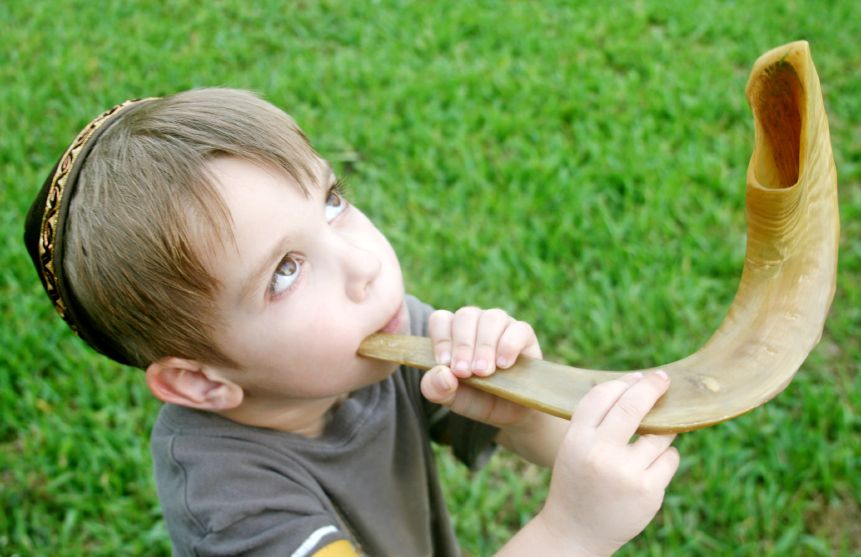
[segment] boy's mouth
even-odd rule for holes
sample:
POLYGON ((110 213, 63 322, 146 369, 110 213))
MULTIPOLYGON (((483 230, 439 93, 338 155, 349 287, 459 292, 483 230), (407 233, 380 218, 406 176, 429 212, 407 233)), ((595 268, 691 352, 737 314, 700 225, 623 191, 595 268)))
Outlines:
POLYGON ((378 332, 385 333, 393 333, 398 332, 403 321, 402 316, 402 304, 400 304, 392 317, 378 332))

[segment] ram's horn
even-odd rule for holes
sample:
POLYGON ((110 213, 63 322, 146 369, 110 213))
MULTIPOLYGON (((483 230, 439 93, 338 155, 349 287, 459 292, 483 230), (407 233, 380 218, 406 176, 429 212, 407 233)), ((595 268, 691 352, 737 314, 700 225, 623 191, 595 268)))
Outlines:
MULTIPOLYGON (((640 433, 684 432, 716 424, 747 412, 767 402, 785 388, 821 336, 829 306, 834 296, 839 228, 836 175, 819 81, 806 42, 800 41, 770 50, 755 63, 745 92, 755 121, 755 146, 747 173, 746 211, 748 224, 747 247, 741 280, 734 301, 719 329, 699 351, 684 359, 652 369, 665 369, 672 378, 671 388, 641 424, 640 433)), ((559 417, 569 417, 581 397, 596 383, 618 376, 618 372, 588 370, 521 358, 513 368, 485 378, 470 378, 471 385, 559 417)), ((428 339, 376 335, 362 343, 361 355, 427 368, 434 364, 428 339)))

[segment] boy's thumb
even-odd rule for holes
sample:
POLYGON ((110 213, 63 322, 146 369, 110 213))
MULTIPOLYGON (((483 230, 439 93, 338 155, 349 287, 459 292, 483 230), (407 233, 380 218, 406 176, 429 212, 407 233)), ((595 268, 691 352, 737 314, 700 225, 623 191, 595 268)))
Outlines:
POLYGON ((457 379, 448 366, 437 365, 426 372, 422 378, 421 383, 421 389, 422 393, 429 401, 446 406, 450 405, 454 400, 457 390, 458 383, 457 379))

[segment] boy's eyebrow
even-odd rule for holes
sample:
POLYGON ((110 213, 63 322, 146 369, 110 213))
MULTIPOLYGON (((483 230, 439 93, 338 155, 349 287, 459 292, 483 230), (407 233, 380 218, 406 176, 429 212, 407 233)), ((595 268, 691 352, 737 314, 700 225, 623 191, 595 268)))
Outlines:
MULTIPOLYGON (((290 243, 290 236, 285 236, 280 241, 275 244, 273 248, 262 261, 261 265, 254 270, 245 280, 240 291, 241 299, 246 300, 251 298, 258 286, 284 256, 290 243)), ((328 190, 335 177, 334 171, 327 161, 323 161, 324 184, 324 188, 328 190)))
POLYGON ((328 187, 328 185, 334 181, 335 175, 334 171, 331 165, 326 159, 322 160, 324 172, 324 178, 326 178, 324 185, 324 187, 328 187))

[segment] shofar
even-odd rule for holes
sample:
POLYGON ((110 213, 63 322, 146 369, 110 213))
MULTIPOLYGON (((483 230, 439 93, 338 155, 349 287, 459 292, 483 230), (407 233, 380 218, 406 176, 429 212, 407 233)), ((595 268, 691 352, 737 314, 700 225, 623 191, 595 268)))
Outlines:
MULTIPOLYGON (((640 425, 639 433, 681 432, 702 428, 739 416, 769 401, 784 389, 820 338, 835 289, 839 228, 836 174, 819 80, 806 42, 800 41, 776 48, 762 55, 754 65, 745 91, 755 121, 755 146, 747 172, 746 213, 748 222, 746 255, 740 284, 733 303, 720 327, 701 349, 685 359, 650 369, 664 369, 672 378, 671 388, 640 425)), ((560 417, 569 418, 578 401, 594 384, 617 377, 619 372, 589 370, 522 358, 511 368, 485 378, 471 377, 468 384, 499 396, 560 417)), ((368 338, 359 349, 361 355, 426 369, 435 365, 429 339, 379 334, 368 338)))

